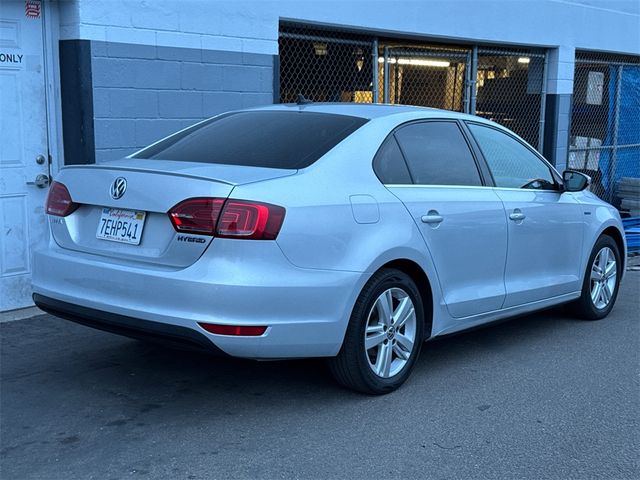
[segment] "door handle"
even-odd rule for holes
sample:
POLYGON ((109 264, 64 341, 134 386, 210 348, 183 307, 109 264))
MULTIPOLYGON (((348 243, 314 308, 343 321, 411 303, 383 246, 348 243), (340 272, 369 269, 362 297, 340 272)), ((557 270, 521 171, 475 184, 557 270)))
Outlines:
POLYGON ((39 188, 45 188, 49 185, 50 181, 50 179, 48 175, 42 174, 38 174, 35 179, 34 181, 26 182, 28 186, 29 185, 34 185, 38 187, 39 188))
POLYGON ((522 213, 520 209, 515 209, 509 216, 510 219, 517 222, 518 221, 523 221, 526 217, 524 213, 522 213))
POLYGON ((430 210, 427 214, 422 216, 420 220, 424 223, 431 224, 438 224, 442 222, 443 218, 438 212, 434 210, 430 210))

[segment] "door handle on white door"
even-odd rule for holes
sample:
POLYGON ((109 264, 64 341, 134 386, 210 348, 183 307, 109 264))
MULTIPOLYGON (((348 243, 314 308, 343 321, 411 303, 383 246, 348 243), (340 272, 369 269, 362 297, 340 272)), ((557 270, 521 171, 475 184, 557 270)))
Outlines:
POLYGON ((29 185, 34 185, 38 187, 39 188, 45 188, 49 185, 50 181, 50 179, 48 175, 42 174, 38 174, 35 179, 35 181, 26 182, 28 186, 29 185))
POLYGON ((520 209, 515 209, 509 216, 510 219, 517 222, 517 221, 521 221, 525 219, 525 217, 526 217, 524 213, 522 213, 520 209))
POLYGON ((431 224, 438 224, 442 222, 443 218, 438 212, 434 210, 430 210, 427 214, 422 216, 420 220, 424 223, 431 224))

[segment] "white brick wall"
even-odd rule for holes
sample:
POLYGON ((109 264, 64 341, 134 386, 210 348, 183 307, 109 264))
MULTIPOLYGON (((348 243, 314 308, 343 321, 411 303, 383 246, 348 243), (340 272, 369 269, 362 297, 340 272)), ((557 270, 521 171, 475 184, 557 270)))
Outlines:
POLYGON ((164 0, 144 1, 132 0, 77 0, 61 3, 61 39, 85 39, 102 41, 163 46, 271 54, 277 54, 278 18, 263 8, 265 3, 259 2, 220 2, 164 0))
POLYGON ((453 39, 476 43, 493 42, 605 51, 640 54, 638 27, 640 23, 640 2, 619 0, 392 0, 383 1, 345 0, 341 1, 275 0, 236 1, 178 0, 70 0, 61 3, 62 39, 78 38, 104 41, 273 54, 277 54, 278 19, 289 19, 362 28, 380 32, 411 34, 432 38, 453 39))

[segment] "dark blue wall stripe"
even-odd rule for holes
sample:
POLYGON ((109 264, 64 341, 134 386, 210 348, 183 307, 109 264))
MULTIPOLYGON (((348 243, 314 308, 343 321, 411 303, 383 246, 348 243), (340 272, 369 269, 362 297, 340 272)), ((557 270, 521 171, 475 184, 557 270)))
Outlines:
POLYGON ((84 40, 64 40, 59 42, 61 86, 62 119, 65 165, 84 164, 95 163, 95 149, 93 111, 93 95, 91 65, 91 48, 90 41, 84 40))

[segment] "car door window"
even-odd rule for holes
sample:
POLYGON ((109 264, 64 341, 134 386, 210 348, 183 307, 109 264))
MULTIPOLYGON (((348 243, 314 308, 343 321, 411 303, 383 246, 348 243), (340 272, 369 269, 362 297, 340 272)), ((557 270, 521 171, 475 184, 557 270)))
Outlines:
POLYGON ((453 122, 435 122, 416 123, 400 128, 395 134, 406 160, 412 178, 415 184, 428 185, 451 185, 478 186, 482 184, 477 166, 467 143, 457 123, 453 122))
POLYGON ((374 171, 383 184, 411 184, 412 182, 408 169, 401 151, 394 136, 390 135, 383 143, 374 160, 374 171))
POLYGON ((523 144, 511 136, 494 128, 472 123, 467 124, 477 142, 492 173, 497 187, 551 190, 556 189, 556 183, 549 167, 535 154, 523 144))

